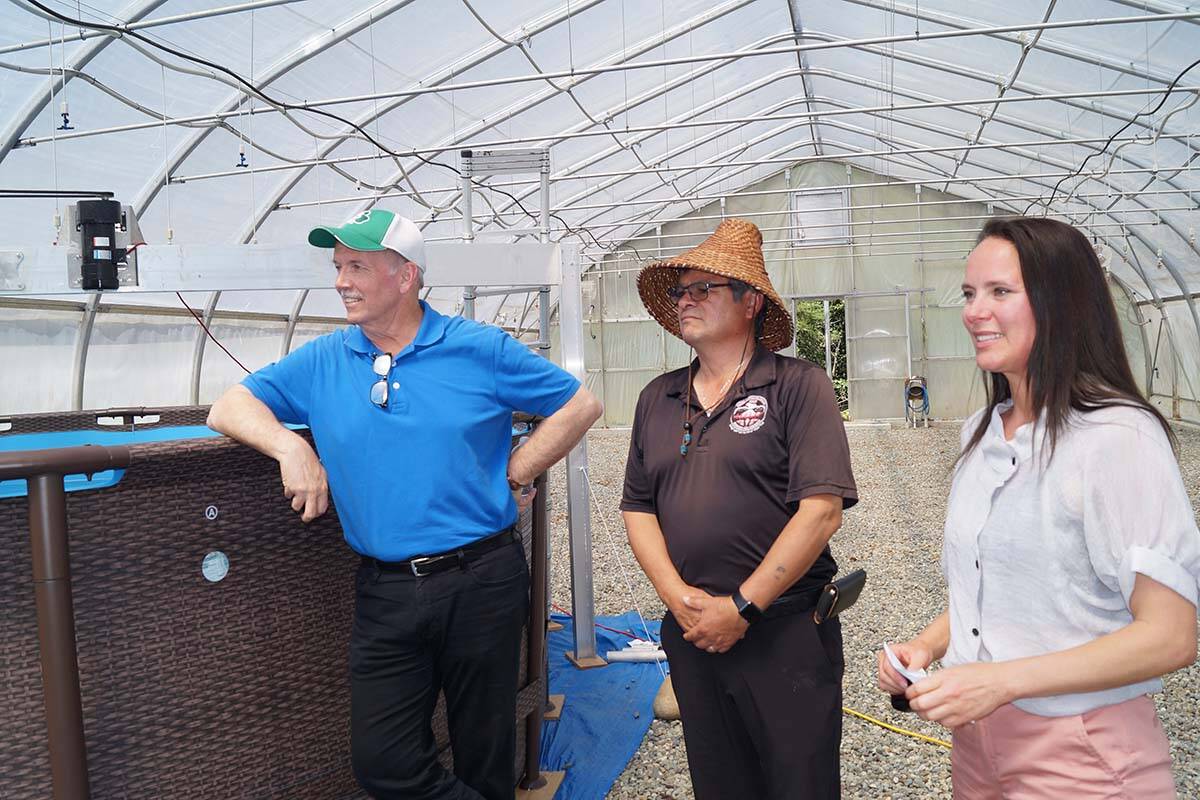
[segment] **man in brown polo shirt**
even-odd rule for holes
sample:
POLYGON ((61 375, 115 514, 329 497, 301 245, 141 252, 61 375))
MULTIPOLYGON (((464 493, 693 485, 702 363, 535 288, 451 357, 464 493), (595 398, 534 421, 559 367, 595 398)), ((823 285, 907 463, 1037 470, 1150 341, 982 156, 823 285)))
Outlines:
POLYGON ((698 800, 738 798, 835 798, 840 796, 841 680, 844 666, 840 625, 836 619, 815 625, 812 613, 818 591, 838 570, 827 543, 857 498, 846 437, 829 377, 812 363, 775 354, 793 341, 792 319, 765 272, 759 229, 744 220, 726 220, 699 248, 643 269, 637 281, 643 303, 666 330, 688 342, 698 355, 690 366, 662 375, 644 388, 637 403, 621 507, 632 549, 668 610, 661 629, 683 725, 693 789, 698 800))

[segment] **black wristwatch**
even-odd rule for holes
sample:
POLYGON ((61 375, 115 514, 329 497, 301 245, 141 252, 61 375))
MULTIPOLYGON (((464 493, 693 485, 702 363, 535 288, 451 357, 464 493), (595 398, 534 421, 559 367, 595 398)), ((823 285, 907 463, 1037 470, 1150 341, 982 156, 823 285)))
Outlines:
POLYGON ((762 611, 754 603, 744 597, 739 590, 735 589, 732 595, 733 600, 740 616, 747 621, 748 624, 752 624, 762 617, 762 611))

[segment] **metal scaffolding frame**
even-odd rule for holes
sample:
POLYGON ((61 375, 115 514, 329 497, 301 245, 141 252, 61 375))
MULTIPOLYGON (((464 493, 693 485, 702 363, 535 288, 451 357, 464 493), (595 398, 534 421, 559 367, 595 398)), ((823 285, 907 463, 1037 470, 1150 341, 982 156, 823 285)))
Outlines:
MULTIPOLYGON (((594 22, 609 0, 575 0, 522 20, 478 21, 490 34, 474 46, 387 90, 304 98, 306 108, 336 108, 365 103, 354 122, 377 125, 418 97, 454 99, 477 89, 507 90, 507 103, 441 137, 407 148, 378 186, 397 188, 310 200, 296 187, 319 166, 356 186, 353 165, 376 162, 386 154, 348 154, 343 146, 362 137, 346 126, 304 159, 271 152, 268 143, 247 142, 275 162, 234 169, 187 169, 213 130, 235 131, 236 118, 280 113, 236 87, 204 114, 153 114, 144 122, 41 134, 30 127, 80 72, 122 37, 86 29, 0 46, 0 54, 28 55, 50 47, 52 69, 0 132, 0 166, 13 147, 72 142, 162 127, 195 125, 140 184, 133 203, 139 215, 148 212, 165 186, 280 172, 231 239, 246 243, 276 213, 344 203, 350 216, 384 197, 436 196, 440 205, 421 222, 431 243, 456 237, 441 234, 463 218, 445 210, 462 198, 462 185, 448 185, 426 160, 460 148, 532 145, 569 148, 572 157, 548 181, 558 192, 541 205, 557 218, 550 235, 584 237, 584 258, 602 259, 675 216, 715 202, 775 170, 790 175, 792 166, 827 160, 880 166, 899 178, 879 181, 880 186, 926 185, 1010 213, 1039 201, 1104 143, 1109 151, 1065 187, 1049 211, 1068 218, 1112 250, 1140 303, 1184 306, 1200 339, 1196 284, 1195 172, 1200 143, 1194 115, 1170 117, 1181 101, 1200 97, 1195 73, 1177 77, 1170 59, 1131 60, 1126 52, 1082 46, 1089 28, 1148 34, 1200 27, 1200 11, 1160 0, 1118 0, 1072 9, 1073 19, 1052 19, 1057 0, 1031 4, 1003 24, 981 18, 982 10, 874 0, 844 0, 848 9, 884 22, 883 35, 862 27, 832 30, 829 17, 794 0, 767 6, 786 17, 785 25, 691 53, 691 37, 722 26, 726 17, 760 13, 753 0, 728 0, 656 26, 640 26, 599 42, 581 61, 555 62, 531 43, 594 22), (1097 70, 1096 86, 1063 86, 1026 66, 1033 56, 1097 70), (648 70, 662 77, 594 110, 593 78, 631 78, 648 70), (929 46, 938 43, 979 43, 1003 55, 994 67, 975 67, 929 46), (851 54, 880 61, 879 77, 821 65, 825 54, 851 54), (542 124, 535 117, 558 97, 581 114, 564 125, 542 124), (742 74, 748 64, 769 65, 710 94, 694 95, 714 75, 742 74), (1153 102, 1176 80, 1175 94, 1159 115, 1134 118, 1142 100, 1153 102), (912 78, 926 70, 959 83, 939 94, 912 78), (475 72, 509 54, 500 75, 475 72), (666 103, 690 87, 691 109, 666 103), (1048 124, 1044 108, 1060 109, 1069 122, 1048 124), (913 20, 918 30, 897 34, 895 19, 913 20), (1127 122, 1129 130, 1109 142, 1106 134, 1127 122), (1170 153, 1170 165, 1159 165, 1159 146, 1170 153), (1136 77, 1136 87, 1106 79, 1136 77), (1071 117, 1088 122, 1071 131, 1071 117), (646 113, 662 101, 664 114, 646 113)), ((255 68, 255 84, 269 88, 304 64, 329 57, 361 32, 417 5, 408 0, 383 0, 354 8, 255 68)), ((121 12, 127 31, 172 30, 193 20, 250 13, 283 14, 292 0, 262 0, 155 18, 163 0, 135 0, 121 12)), ((858 219, 850 223, 851 243, 863 236, 899 255, 909 246, 955 247, 954 230, 911 236, 875 233, 898 220, 858 219)), ((505 183, 518 200, 499 197, 480 227, 497 232, 525 214, 516 207, 546 183, 505 183)), ((74 396, 81 403, 83 367, 99 305, 93 296, 80 311, 74 396)), ((301 320, 309 293, 298 289, 287 321, 283 349, 301 320)), ((206 318, 222 318, 219 291, 199 303, 206 318)), ((167 59, 165 67, 196 75, 204 72, 167 59)), ((17 0, 10 13, 44 15, 17 0)), ((196 335, 194 362, 203 359, 204 336, 196 335)), ((120 87, 94 84, 120 101, 120 87)), ((925 215, 925 224, 963 218, 925 215)))
MULTIPOLYGON (((996 26, 962 27, 951 30, 843 40, 834 37, 814 44, 775 46, 740 54, 729 52, 616 64, 573 68, 568 70, 544 71, 502 78, 450 83, 440 87, 420 87, 313 100, 306 103, 306 107, 318 108, 377 100, 405 99, 427 94, 506 86, 514 84, 560 80, 573 81, 579 78, 629 70, 649 69, 721 60, 733 57, 762 56, 806 53, 845 47, 868 47, 920 41, 925 43, 974 36, 996 36, 1013 33, 1030 33, 1071 28, 1122 25, 1157 22, 1200 20, 1200 10, 1168 13, 996 26)), ((176 124, 219 121, 226 113, 215 112, 209 115, 166 119, 156 122, 78 132, 58 138, 70 139, 176 124)), ((18 142, 17 146, 31 146, 48 141, 49 137, 29 137, 18 142)), ((279 113, 270 106, 242 113, 279 113)), ((1106 64, 1099 56, 1087 56, 1088 62, 1106 64)), ((812 32, 806 32, 802 38, 815 38, 812 32)), ((1139 73, 1143 77, 1153 77, 1148 73, 1139 73)), ((503 144, 490 142, 478 146, 503 144)), ((1000 102, 999 97, 988 102, 1000 102)))

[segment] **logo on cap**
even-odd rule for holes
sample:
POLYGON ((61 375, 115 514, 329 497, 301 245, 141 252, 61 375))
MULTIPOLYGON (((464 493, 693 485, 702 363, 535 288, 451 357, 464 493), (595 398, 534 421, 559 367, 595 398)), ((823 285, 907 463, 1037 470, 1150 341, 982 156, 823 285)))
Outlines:
POLYGON ((346 224, 364 224, 370 221, 372 211, 367 211, 362 213, 346 224))

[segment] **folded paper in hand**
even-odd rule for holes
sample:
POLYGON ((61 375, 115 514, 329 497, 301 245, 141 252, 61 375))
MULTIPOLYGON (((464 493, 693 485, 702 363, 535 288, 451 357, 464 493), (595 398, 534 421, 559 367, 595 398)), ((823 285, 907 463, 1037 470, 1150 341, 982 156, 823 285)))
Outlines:
POLYGON ((883 648, 886 657, 893 668, 911 683, 915 683, 929 675, 925 669, 920 669, 912 670, 903 665, 903 664, 885 641, 883 648))

